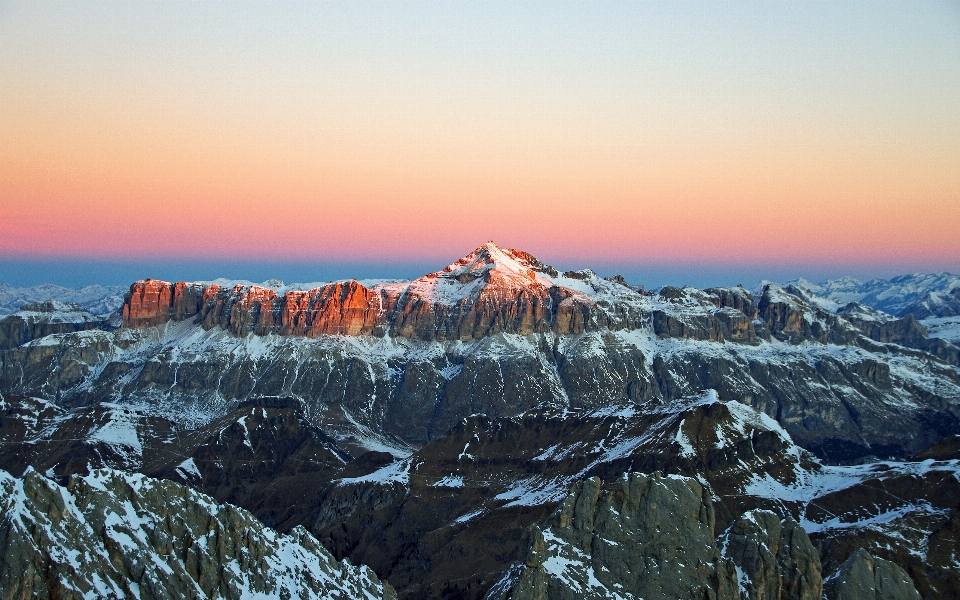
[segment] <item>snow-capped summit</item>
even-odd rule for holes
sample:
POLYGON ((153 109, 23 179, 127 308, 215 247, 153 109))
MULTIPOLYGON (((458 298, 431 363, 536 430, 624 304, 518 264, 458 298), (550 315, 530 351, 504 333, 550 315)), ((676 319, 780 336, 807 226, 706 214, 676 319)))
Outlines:
POLYGON ((944 272, 927 274, 919 273, 894 277, 890 279, 874 279, 865 283, 851 277, 846 277, 830 280, 817 284, 801 279, 788 282, 810 295, 835 303, 838 308, 850 302, 856 302, 891 314, 900 316, 910 313, 919 314, 918 308, 911 306, 929 299, 931 295, 941 294, 948 295, 954 288, 960 288, 960 276, 944 272))
POLYGON ((441 271, 433 274, 437 276, 468 277, 475 278, 486 272, 493 271, 502 276, 519 275, 525 279, 535 280, 538 273, 556 275, 556 270, 544 264, 528 253, 514 249, 498 247, 494 242, 490 241, 479 247, 468 255, 449 265, 441 271))
POLYGON ((443 269, 423 276, 408 284, 387 284, 380 287, 399 296, 408 295, 435 303, 451 306, 465 303, 470 304, 484 297, 495 295, 502 300, 507 296, 528 292, 541 296, 546 296, 550 288, 556 285, 549 275, 557 276, 557 271, 541 262, 528 253, 508 248, 501 248, 490 241, 443 269))

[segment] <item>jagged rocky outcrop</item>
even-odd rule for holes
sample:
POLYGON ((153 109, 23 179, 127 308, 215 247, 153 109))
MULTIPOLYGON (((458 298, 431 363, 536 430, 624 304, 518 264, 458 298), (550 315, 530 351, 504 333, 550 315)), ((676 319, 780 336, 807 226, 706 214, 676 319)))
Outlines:
POLYGON ((917 600, 921 598, 907 572, 893 562, 872 557, 867 551, 858 548, 827 580, 823 579, 819 554, 805 531, 794 519, 765 510, 753 510, 740 515, 721 535, 714 537, 716 522, 710 490, 694 478, 627 473, 606 484, 596 477, 575 484, 557 510, 542 524, 530 526, 524 533, 517 562, 487 594, 489 600, 644 598, 650 600, 682 598, 742 598, 746 600, 865 600, 917 600))
POLYGON ((857 549, 825 583, 828 599, 833 600, 920 600, 921 597, 913 582, 904 570, 893 562, 872 557, 866 550, 857 549))
POLYGON ((694 479, 629 473, 605 488, 598 477, 574 485, 557 511, 541 526, 533 525, 526 531, 517 566, 493 588, 487 598, 504 600, 606 598, 712 598, 726 600, 738 598, 737 577, 733 563, 723 558, 714 541, 715 517, 709 491, 694 479))
POLYGON ((756 320, 758 309, 749 293, 741 288, 714 288, 703 290, 689 287, 681 288, 665 286, 657 294, 657 302, 652 311, 652 326, 655 333, 661 337, 723 342, 728 341, 755 344, 762 338, 769 339, 769 335, 761 323, 756 320))
MULTIPOLYGON (((172 320, 179 321, 197 315, 203 303, 204 289, 203 285, 180 282, 172 284, 154 279, 147 279, 133 284, 124 299, 122 310, 122 320, 125 327, 150 327, 172 320)), ((219 286, 209 286, 218 290, 219 286)))
POLYGON ((487 598, 501 600, 604 598, 643 598, 651 600, 682 598, 699 598, 767 600, 821 600, 822 579, 818 554, 801 526, 789 518, 782 520, 772 512, 761 510, 744 513, 720 537, 715 537, 716 520, 710 490, 694 478, 627 473, 606 485, 597 477, 576 483, 555 513, 541 525, 532 525, 524 533, 517 564, 489 591, 487 598))
POLYGON ((899 318, 895 318, 878 311, 856 303, 850 303, 836 312, 871 339, 879 342, 896 344, 924 351, 951 365, 960 365, 960 348, 945 340, 929 336, 929 331, 911 313, 899 318))
POLYGON ((736 565, 741 593, 745 600, 821 600, 823 581, 819 555, 803 528, 792 518, 783 519, 769 510, 755 510, 743 514, 719 537, 718 542, 724 556, 729 558, 736 565))
POLYGON ((4 510, 0 528, 0 588, 5 598, 208 598, 212 597, 237 598, 258 595, 301 598, 382 599, 396 598, 394 591, 367 568, 336 562, 305 529, 299 528, 284 536, 265 527, 246 511, 216 501, 175 483, 103 469, 84 477, 72 476, 64 487, 32 470, 19 479, 0 471, 0 505, 4 510))
POLYGON ((825 344, 849 345, 855 343, 859 335, 859 331, 836 315, 812 303, 802 295, 802 291, 791 286, 784 288, 774 284, 766 284, 757 303, 759 317, 766 323, 772 335, 783 342, 798 343, 805 341, 814 341, 825 344))

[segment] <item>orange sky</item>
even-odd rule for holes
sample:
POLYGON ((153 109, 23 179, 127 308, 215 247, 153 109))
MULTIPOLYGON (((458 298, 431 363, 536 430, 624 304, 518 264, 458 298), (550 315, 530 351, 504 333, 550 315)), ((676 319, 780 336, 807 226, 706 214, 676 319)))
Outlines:
POLYGON ((955 4, 762 4, 450 5, 226 5, 81 3, 70 4, 12 3, 0 10, 0 256, 222 258, 226 257, 312 260, 449 259, 489 239, 555 260, 633 264, 651 260, 715 263, 878 263, 960 269, 960 11, 955 4))

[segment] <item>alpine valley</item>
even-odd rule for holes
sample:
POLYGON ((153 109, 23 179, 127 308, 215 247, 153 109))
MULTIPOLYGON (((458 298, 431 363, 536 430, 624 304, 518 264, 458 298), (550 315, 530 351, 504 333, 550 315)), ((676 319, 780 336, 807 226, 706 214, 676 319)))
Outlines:
POLYGON ((960 598, 960 277, 942 273, 860 282, 853 279, 700 289, 665 286, 654 293, 588 270, 560 272, 526 253, 490 242, 443 269, 412 281, 344 281, 315 284, 138 281, 123 295, 113 288, 26 290, 0 286, 8 313, 0 323, 0 585, 1 598, 420 598, 513 599, 596 598, 801 600, 960 598))

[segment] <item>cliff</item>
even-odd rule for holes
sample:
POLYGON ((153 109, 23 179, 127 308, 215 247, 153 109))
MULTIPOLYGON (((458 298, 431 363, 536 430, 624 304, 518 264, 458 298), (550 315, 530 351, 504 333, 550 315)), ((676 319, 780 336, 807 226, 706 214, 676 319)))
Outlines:
POLYGON ((223 327, 239 336, 276 334, 315 337, 326 334, 394 336, 426 340, 469 340, 501 332, 520 334, 551 332, 569 334, 611 325, 611 321, 587 295, 553 282, 558 273, 524 252, 499 248, 490 242, 450 266, 409 283, 383 283, 368 287, 357 281, 336 282, 308 290, 277 290, 256 285, 221 286, 217 284, 173 283, 149 279, 134 283, 125 298, 122 314, 124 326, 134 328, 150 327, 171 321, 194 319, 206 328, 223 327))

